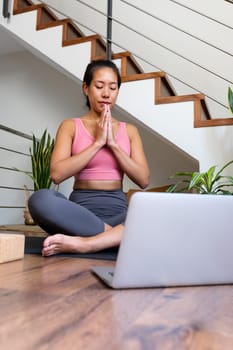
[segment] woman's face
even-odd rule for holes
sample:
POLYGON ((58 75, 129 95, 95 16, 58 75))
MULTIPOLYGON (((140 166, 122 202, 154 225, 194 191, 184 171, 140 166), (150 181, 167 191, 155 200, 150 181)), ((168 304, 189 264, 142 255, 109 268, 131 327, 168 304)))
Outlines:
POLYGON ((119 92, 118 86, 117 75, 112 69, 107 67, 103 67, 95 71, 90 86, 86 86, 86 84, 83 85, 84 92, 88 97, 90 104, 90 109, 100 114, 104 108, 104 104, 109 104, 110 108, 114 106, 119 92))

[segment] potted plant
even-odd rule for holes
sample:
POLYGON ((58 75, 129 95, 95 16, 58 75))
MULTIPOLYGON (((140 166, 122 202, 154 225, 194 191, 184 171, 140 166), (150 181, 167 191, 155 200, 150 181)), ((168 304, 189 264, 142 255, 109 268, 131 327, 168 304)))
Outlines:
POLYGON ((48 132, 47 134, 47 128, 43 133, 40 140, 36 139, 35 135, 33 133, 32 142, 32 147, 29 148, 30 158, 31 156, 32 173, 27 173, 28 177, 29 175, 33 181, 34 185, 34 191, 44 188, 50 188, 52 183, 50 175, 50 160, 54 145, 54 138, 53 140, 48 132))
POLYGON ((227 168, 229 165, 233 163, 233 159, 224 165, 220 170, 216 172, 216 166, 212 166, 205 172, 178 172, 169 178, 181 177, 182 179, 176 183, 170 186, 166 191, 170 193, 175 192, 183 192, 205 194, 223 194, 232 195, 233 192, 227 189, 229 187, 233 187, 233 176, 222 175, 223 170, 227 168))
MULTIPOLYGON (((34 186, 34 191, 44 188, 51 188, 52 182, 50 175, 50 160, 51 156, 54 146, 54 140, 51 136, 46 129, 43 133, 40 139, 37 139, 33 133, 32 140, 32 145, 29 149, 30 154, 32 171, 31 172, 27 172, 17 169, 15 170, 23 172, 32 179, 34 186)), ((26 203, 26 207, 24 211, 24 215, 25 223, 30 225, 34 224, 33 220, 30 215, 27 204, 26 203)), ((30 195, 28 188, 24 184, 25 192, 26 190, 27 203, 30 195)))

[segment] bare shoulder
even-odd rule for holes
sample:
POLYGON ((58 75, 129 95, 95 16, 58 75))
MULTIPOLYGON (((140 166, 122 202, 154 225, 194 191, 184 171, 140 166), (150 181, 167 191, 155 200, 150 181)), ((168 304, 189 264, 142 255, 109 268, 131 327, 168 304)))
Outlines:
POLYGON ((66 128, 64 129, 68 128, 66 129, 73 128, 75 125, 75 123, 73 118, 68 118, 70 119, 66 119, 61 122, 59 128, 66 128))
POLYGON ((135 125, 128 123, 126 123, 126 128, 129 138, 131 139, 135 137, 138 137, 139 135, 139 133, 137 127, 135 125))
POLYGON ((66 119, 61 122, 58 129, 58 134, 63 133, 61 134, 66 133, 72 135, 74 134, 75 130, 75 124, 74 119, 70 118, 68 119, 66 119))

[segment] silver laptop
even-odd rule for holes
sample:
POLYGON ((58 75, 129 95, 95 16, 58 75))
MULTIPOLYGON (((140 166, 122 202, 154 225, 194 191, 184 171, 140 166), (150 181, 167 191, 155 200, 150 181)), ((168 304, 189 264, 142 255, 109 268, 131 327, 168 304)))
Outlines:
POLYGON ((93 267, 91 271, 110 287, 115 288, 135 288, 177 286, 218 284, 233 283, 233 197, 226 195, 207 195, 172 193, 138 192, 133 195, 129 207, 122 240, 119 250, 116 263, 114 268, 103 266, 93 267))

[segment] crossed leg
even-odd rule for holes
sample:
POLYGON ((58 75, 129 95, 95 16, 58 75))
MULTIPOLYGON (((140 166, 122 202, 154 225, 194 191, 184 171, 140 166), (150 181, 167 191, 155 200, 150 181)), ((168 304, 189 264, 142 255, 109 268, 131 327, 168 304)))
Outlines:
MULTIPOLYGON (((42 189, 34 193, 29 200, 29 208, 32 216, 37 224, 50 234, 43 242, 42 256, 48 256, 60 253, 81 253, 94 252, 119 245, 122 237, 123 228, 123 224, 107 224, 89 210, 69 200, 64 196, 58 192, 51 190, 42 189)), ((123 222, 124 213, 117 217, 117 222, 123 222)))
POLYGON ((57 234, 49 236, 44 240, 42 252, 43 257, 49 256, 60 253, 83 253, 94 252, 119 245, 122 238, 123 226, 122 224, 112 227, 106 224, 105 225, 105 231, 94 236, 85 237, 75 236, 70 236, 62 234, 57 234))

